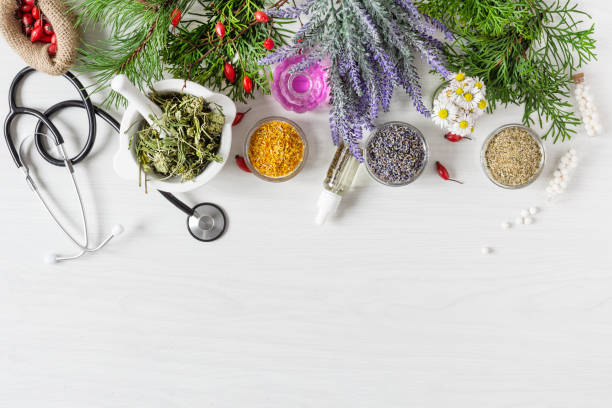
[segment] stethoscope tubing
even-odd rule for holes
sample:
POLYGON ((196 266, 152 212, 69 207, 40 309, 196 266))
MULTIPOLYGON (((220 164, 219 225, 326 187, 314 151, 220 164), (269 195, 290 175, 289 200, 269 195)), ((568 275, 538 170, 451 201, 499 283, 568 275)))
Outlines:
POLYGON ((84 109, 88 117, 89 129, 87 139, 81 151, 68 161, 73 165, 79 163, 90 153, 95 142, 97 131, 96 115, 101 117, 118 131, 119 123, 107 113, 93 105, 84 86, 71 72, 67 72, 63 75, 75 88, 82 100, 71 100, 59 102, 43 112, 30 108, 18 106, 16 102, 16 96, 17 88, 28 75, 37 71, 30 67, 26 67, 19 72, 13 80, 9 89, 9 113, 5 120, 4 127, 5 139, 11 155, 17 167, 23 167, 23 162, 12 139, 11 127, 14 120, 21 115, 28 115, 36 117, 38 121, 35 132, 35 145, 40 155, 50 164, 61 167, 66 165, 64 161, 53 157, 44 147, 44 127, 48 129, 53 137, 55 144, 59 146, 64 142, 60 132, 50 119, 52 115, 65 108, 75 107, 84 109))
POLYGON ((26 67, 19 72, 12 81, 9 91, 9 112, 4 123, 5 139, 10 153, 17 167, 23 170, 28 184, 52 219, 62 231, 81 251, 73 256, 59 256, 54 259, 58 261, 76 259, 88 253, 94 252, 106 246, 115 235, 111 234, 97 246, 93 248, 89 248, 89 240, 88 225, 83 200, 74 172, 73 165, 83 160, 91 151, 95 141, 97 130, 96 116, 100 117, 118 132, 120 125, 112 116, 103 110, 93 105, 82 83, 70 71, 63 75, 77 90, 82 100, 69 100, 60 102, 43 111, 16 105, 16 94, 18 86, 30 73, 35 72, 34 68, 26 67), (81 219, 83 231, 83 242, 79 242, 66 228, 58 218, 37 186, 29 171, 27 164, 22 159, 21 149, 26 137, 17 148, 12 137, 11 128, 15 119, 21 115, 29 115, 38 119, 33 137, 35 145, 40 155, 48 162, 53 165, 66 168, 73 185, 74 191, 80 205, 81 219), (89 128, 87 139, 81 151, 74 158, 69 158, 64 147, 64 139, 50 117, 65 108, 81 108, 85 110, 88 118, 89 128), (52 140, 60 155, 59 159, 54 157, 46 150, 44 142, 45 138, 52 140), (47 129, 51 135, 46 134, 47 129))

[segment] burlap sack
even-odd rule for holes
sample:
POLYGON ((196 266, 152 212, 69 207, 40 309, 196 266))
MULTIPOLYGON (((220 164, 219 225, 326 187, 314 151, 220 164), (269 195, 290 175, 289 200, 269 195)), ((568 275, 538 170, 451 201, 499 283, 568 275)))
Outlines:
POLYGON ((26 63, 37 70, 53 75, 60 75, 66 72, 73 64, 77 55, 77 49, 79 42, 79 35, 75 25, 76 18, 64 0, 38 0, 37 4, 41 11, 47 18, 51 24, 57 37, 57 51, 54 57, 49 56, 47 50, 49 44, 38 42, 32 43, 30 39, 23 33, 21 21, 15 18, 15 12, 19 3, 15 0, 0 0, 0 32, 8 43, 26 63))

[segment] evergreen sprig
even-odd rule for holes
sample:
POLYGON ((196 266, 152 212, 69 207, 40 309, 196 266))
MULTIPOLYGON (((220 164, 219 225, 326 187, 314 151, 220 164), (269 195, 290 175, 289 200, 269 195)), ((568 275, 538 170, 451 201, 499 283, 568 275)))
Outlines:
POLYGON ((186 21, 170 39, 162 54, 168 70, 176 77, 188 79, 227 93, 232 99, 244 101, 254 96, 252 92, 246 93, 242 86, 242 80, 245 75, 250 77, 253 83, 253 90, 258 89, 265 93, 269 93, 272 76, 269 68, 261 66, 258 61, 268 53, 263 42, 270 37, 278 47, 284 45, 292 32, 284 27, 292 21, 284 19, 275 19, 267 23, 257 23, 253 14, 268 7, 275 9, 287 1, 272 2, 267 0, 198 0, 203 13, 192 13, 198 20, 186 21), (228 62, 234 67, 237 80, 233 85, 224 77, 224 66, 228 62), (226 36, 222 39, 214 33, 217 22, 223 23, 226 29, 226 36))
MULTIPOLYGON (((77 69, 82 72, 91 73, 95 81, 93 92, 100 91, 108 87, 113 77, 118 74, 124 74, 143 89, 152 82, 162 78, 164 67, 158 52, 166 46, 171 35, 170 30, 173 10, 177 9, 183 12, 190 9, 195 0, 85 0, 74 5, 73 10, 78 13, 78 24, 86 28, 94 24, 109 30, 111 35, 106 39, 96 42, 85 42, 80 52, 80 63, 77 69)), ((124 100, 117 94, 112 91, 106 103, 116 105, 124 100)))
POLYGON ((305 0, 298 6, 269 12, 277 17, 294 18, 308 15, 310 20, 297 32, 291 45, 282 48, 262 60, 262 64, 273 64, 303 52, 307 57, 293 69, 297 71, 321 60, 330 61, 328 77, 331 93, 330 127, 334 143, 344 142, 358 159, 363 160, 359 145, 364 129, 373 129, 380 107, 388 111, 395 87, 403 87, 411 97, 415 108, 427 117, 430 113, 422 101, 420 79, 415 64, 415 58, 419 55, 444 77, 449 75, 444 65, 443 44, 432 36, 436 29, 445 29, 441 23, 420 13, 411 0, 305 0))
POLYGON ((583 28, 583 18, 591 18, 568 1, 522 0, 421 0, 419 6, 420 10, 444 22, 457 40, 445 48, 450 69, 456 71, 462 70, 468 75, 481 77, 487 85, 487 97, 493 110, 497 104, 525 104, 523 121, 527 126, 537 122, 541 127, 549 126, 543 138, 550 137, 553 141, 570 139, 580 121, 574 113, 569 100, 571 77, 578 68, 595 58, 594 26, 583 28))

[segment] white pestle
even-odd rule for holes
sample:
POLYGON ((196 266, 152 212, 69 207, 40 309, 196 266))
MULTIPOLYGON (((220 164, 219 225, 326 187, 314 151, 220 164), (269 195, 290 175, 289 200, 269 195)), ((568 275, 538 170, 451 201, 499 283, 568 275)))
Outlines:
POLYGON ((162 139, 166 132, 162 131, 159 127, 153 120, 161 118, 163 113, 157 104, 150 100, 146 95, 133 85, 126 75, 121 74, 114 77, 111 83, 112 89, 127 99, 130 105, 134 107, 154 130, 158 131, 162 139))

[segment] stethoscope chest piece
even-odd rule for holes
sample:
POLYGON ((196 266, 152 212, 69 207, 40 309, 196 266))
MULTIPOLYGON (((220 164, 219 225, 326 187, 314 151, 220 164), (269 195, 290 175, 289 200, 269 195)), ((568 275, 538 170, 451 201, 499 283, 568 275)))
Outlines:
POLYGON ((221 237, 225 231, 227 222, 225 214, 219 206, 211 203, 203 203, 196 206, 192 209, 193 214, 188 217, 187 222, 187 226, 190 233, 195 239, 204 242, 211 242, 221 237))
POLYGON ((189 206, 170 193, 159 190, 160 194, 188 216, 187 221, 187 227, 190 234, 196 239, 202 242, 208 242, 215 241, 223 235, 227 227, 227 218, 224 212, 218 205, 210 203, 202 203, 192 207, 189 206))

